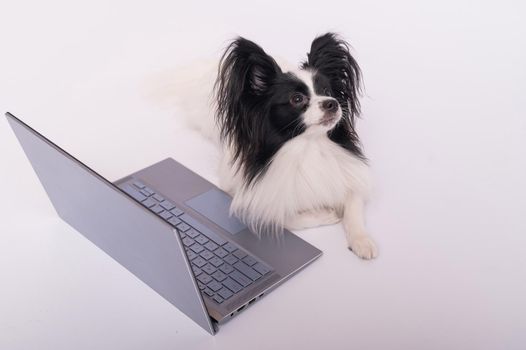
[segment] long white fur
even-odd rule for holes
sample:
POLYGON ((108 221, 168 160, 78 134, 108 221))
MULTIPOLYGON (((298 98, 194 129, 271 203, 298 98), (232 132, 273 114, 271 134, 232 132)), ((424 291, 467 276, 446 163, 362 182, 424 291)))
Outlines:
MULTIPOLYGON (((361 160, 331 141, 327 136, 328 127, 317 124, 322 114, 315 111, 316 105, 305 113, 304 120, 308 127, 305 132, 289 141, 277 152, 264 175, 251 186, 245 186, 241 172, 237 171, 237 164, 233 164, 231 148, 220 141, 218 128, 214 118, 213 84, 216 72, 208 63, 204 66, 185 69, 183 74, 172 75, 171 80, 175 89, 171 90, 181 113, 181 117, 191 126, 216 143, 223 153, 219 167, 220 187, 234 197, 230 212, 240 217, 256 232, 264 228, 274 228, 286 227, 290 229, 297 229, 335 223, 342 219, 349 248, 357 255, 365 259, 377 257, 377 248, 366 232, 364 223, 363 206, 371 190, 367 165, 361 160)), ((312 101, 322 100, 323 96, 316 95, 313 88, 312 72, 304 70, 293 70, 294 74, 305 82, 311 91, 312 101)))

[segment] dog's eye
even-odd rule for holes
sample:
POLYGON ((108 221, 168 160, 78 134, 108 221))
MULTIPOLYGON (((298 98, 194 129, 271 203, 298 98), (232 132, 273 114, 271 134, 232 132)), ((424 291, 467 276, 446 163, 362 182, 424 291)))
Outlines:
POLYGON ((331 92, 329 88, 325 88, 323 91, 323 94, 326 96, 332 96, 331 92))
POLYGON ((300 93, 293 93, 290 99, 290 103, 293 105, 297 106, 303 104, 306 100, 306 96, 300 93))

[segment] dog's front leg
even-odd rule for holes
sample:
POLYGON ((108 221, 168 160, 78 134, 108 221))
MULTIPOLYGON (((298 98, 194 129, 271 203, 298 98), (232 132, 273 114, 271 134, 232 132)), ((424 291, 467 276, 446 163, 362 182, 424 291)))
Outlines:
POLYGON ((370 237, 365 229, 364 218, 364 198, 358 193, 350 193, 347 199, 344 207, 343 224, 348 244, 349 249, 353 251, 357 256, 363 259, 373 259, 379 254, 375 243, 370 237))
POLYGON ((321 209, 301 212, 296 214, 296 215, 288 220, 285 225, 287 229, 292 230, 299 230, 314 227, 325 225, 331 225, 337 223, 342 219, 338 215, 335 209, 331 208, 323 208, 321 209))

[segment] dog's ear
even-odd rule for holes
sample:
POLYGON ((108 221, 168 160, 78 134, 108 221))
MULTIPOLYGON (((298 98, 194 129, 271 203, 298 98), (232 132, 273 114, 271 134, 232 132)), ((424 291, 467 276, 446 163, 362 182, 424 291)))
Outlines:
POLYGON ((302 69, 311 68, 322 73, 324 75, 329 78, 335 97, 339 102, 344 113, 349 115, 351 122, 360 112, 360 106, 358 96, 360 92, 361 72, 357 63, 350 53, 348 43, 333 33, 327 33, 314 39, 312 43, 310 51, 307 55, 307 61, 302 64, 302 69))
MULTIPOLYGON (((217 79, 214 87, 216 100, 216 120, 221 131, 221 137, 232 145, 234 150, 234 160, 247 157, 256 149, 260 147, 259 143, 263 138, 261 123, 263 119, 262 114, 266 112, 261 106, 262 96, 268 93, 270 86, 281 71, 274 59, 265 53, 263 49, 252 41, 239 37, 228 46, 220 61, 217 79)), ((241 164, 246 162, 243 158, 241 164)))
POLYGON ((223 98, 227 97, 237 99, 243 94, 259 95, 265 93, 268 89, 269 85, 276 76, 281 70, 273 58, 266 54, 262 48, 253 42, 241 37, 237 37, 227 48, 220 61, 218 76, 216 83, 216 91, 219 98, 223 98))

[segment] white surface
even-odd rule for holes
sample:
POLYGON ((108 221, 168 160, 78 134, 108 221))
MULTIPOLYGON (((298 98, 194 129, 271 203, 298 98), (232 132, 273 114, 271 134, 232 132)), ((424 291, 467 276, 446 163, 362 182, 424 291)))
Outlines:
POLYGON ((389 2, 280 2, 278 7, 262 1, 249 6, 247 2, 145 2, 140 6, 127 1, 77 4, 51 1, 0 3, 0 110, 14 113, 112 180, 171 155, 211 181, 216 181, 214 147, 177 127, 173 110, 148 99, 147 81, 158 73, 182 63, 219 54, 228 39, 239 33, 260 43, 269 52, 295 61, 304 57, 315 34, 334 29, 350 40, 364 73, 366 88, 359 130, 371 163, 376 191, 368 211, 368 227, 381 248, 378 260, 362 262, 347 250, 340 225, 298 232, 301 236, 324 251, 323 258, 222 328, 216 337, 210 337, 186 317, 64 223, 58 219, 5 120, 0 120, 0 181, 2 188, 0 235, 0 349, 241 349, 250 344, 256 349, 446 349, 521 349, 526 342, 526 185, 526 110, 523 93, 526 89, 524 4, 518 1, 492 3, 441 1, 432 5, 417 1, 389 2))

